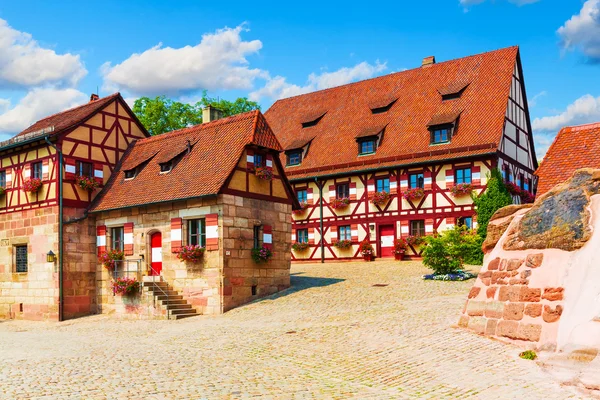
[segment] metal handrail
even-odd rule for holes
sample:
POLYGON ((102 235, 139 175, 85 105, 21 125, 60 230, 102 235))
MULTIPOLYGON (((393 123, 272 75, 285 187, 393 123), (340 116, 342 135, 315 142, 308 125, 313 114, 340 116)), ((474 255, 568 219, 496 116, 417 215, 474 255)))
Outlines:
MULTIPOLYGON (((152 274, 153 292, 158 288, 158 290, 162 295, 166 296, 166 302, 167 306, 166 307, 167 319, 170 320, 169 300, 169 296, 168 292, 163 290, 160 286, 155 285, 156 280, 155 278, 161 275, 159 275, 159 271, 155 270, 151 265, 150 268, 152 274)), ((156 295, 153 296, 154 300, 153 299, 155 308, 156 306, 156 295)))
MULTIPOLYGON (((119 276, 125 277, 129 277, 131 273, 135 273, 136 280, 140 283, 138 290, 141 294, 142 288, 141 281, 142 283, 141 259, 128 259, 126 260, 114 260, 115 266, 112 271, 113 275, 113 280, 116 281, 119 276), (136 263, 136 269, 133 270, 129 269, 129 264, 136 263), (121 268, 118 267, 121 265, 121 268), (124 268, 127 267, 127 269, 124 268)), ((113 288, 113 295, 117 294, 113 288)))

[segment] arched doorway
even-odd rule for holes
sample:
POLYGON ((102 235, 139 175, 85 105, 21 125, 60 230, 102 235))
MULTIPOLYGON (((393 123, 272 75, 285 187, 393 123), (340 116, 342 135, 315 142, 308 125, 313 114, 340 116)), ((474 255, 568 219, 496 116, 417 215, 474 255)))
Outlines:
POLYGON ((156 232, 151 235, 150 239, 151 249, 151 266, 150 275, 160 275, 162 268, 162 236, 160 232, 156 232))

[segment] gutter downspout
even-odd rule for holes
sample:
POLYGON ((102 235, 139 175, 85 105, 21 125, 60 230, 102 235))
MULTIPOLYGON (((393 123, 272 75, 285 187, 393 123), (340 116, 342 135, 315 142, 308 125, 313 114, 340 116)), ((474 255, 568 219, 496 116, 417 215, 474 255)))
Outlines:
POLYGON ((325 259, 324 254, 324 245, 323 224, 323 202, 322 189, 322 185, 319 185, 317 177, 314 177, 316 185, 319 187, 320 210, 320 229, 321 235, 320 233, 321 253, 321 263, 324 263, 325 259))
POLYGON ((48 145, 52 147, 56 150, 58 157, 58 177, 59 182, 58 186, 59 208, 59 248, 58 252, 59 286, 59 319, 58 317, 59 322, 64 321, 63 310, 64 301, 63 282, 63 158, 62 151, 49 141, 47 135, 44 139, 48 145))

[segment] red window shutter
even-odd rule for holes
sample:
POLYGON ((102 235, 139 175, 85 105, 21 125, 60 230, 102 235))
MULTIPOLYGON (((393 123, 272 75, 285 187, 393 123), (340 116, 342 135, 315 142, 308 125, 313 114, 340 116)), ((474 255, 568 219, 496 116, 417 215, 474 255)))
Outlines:
POLYGON ((297 242, 296 229, 292 229, 291 234, 291 239, 292 243, 293 243, 297 242))
POLYGON ((49 159, 47 158, 42 161, 42 179, 45 181, 49 179, 49 159))
POLYGON ((27 164, 25 165, 24 165, 22 173, 23 181, 32 178, 31 173, 31 164, 27 164))
POLYGON ((453 169, 450 169, 446 170, 446 188, 449 189, 453 187, 454 185, 454 171, 453 169))
POLYGON ((330 185, 329 188, 329 199, 330 201, 336 198, 336 189, 335 185, 330 185))
POLYGON ((172 253, 176 253, 180 251, 182 246, 183 221, 182 218, 171 218, 171 249, 172 253))
POLYGON ((400 221, 401 229, 401 237, 404 238, 405 238, 410 235, 410 225, 408 220, 402 220, 404 221, 400 221))
POLYGON ((330 228, 330 232, 331 244, 334 244, 338 242, 339 240, 339 235, 338 228, 337 226, 333 226, 330 228))
POLYGON ((474 166, 472 169, 472 184, 476 186, 482 185, 481 184, 481 179, 480 174, 481 168, 478 166, 474 166))
POLYGON ((358 224, 352 224, 351 227, 351 240, 356 243, 359 241, 358 232, 358 224))
POLYGON ((129 256, 133 255, 134 251, 133 237, 134 231, 134 224, 131 222, 129 222, 124 224, 124 255, 129 256))
POLYGON ((104 253, 106 252, 106 234, 107 230, 106 226, 102 225, 101 226, 97 226, 97 253, 99 257, 104 253))
POLYGON ((374 193, 376 190, 375 184, 375 180, 373 179, 369 179, 367 182, 367 189, 369 193, 370 194, 374 193))
POLYGON ((400 186, 398 190, 398 192, 399 194, 405 190, 407 190, 409 187, 409 178, 408 174, 403 174, 401 175, 400 176, 400 186))
POLYGON ((272 154, 267 154, 266 157, 266 166, 267 170, 273 171, 273 158, 272 154))
POLYGON ((349 187, 350 189, 350 200, 357 200, 357 192, 356 194, 357 189, 357 185, 355 182, 351 182, 349 187))
POLYGON ((219 241, 218 218, 218 214, 209 214, 205 216, 206 238, 206 250, 217 250, 219 247, 219 241))
POLYGON ((273 247, 273 242, 272 227, 269 225, 263 225, 263 245, 265 248, 272 249, 273 247))
POLYGON ((104 181, 103 172, 103 165, 99 163, 94 163, 93 169, 94 167, 93 174, 94 179, 98 184, 102 185, 104 181))
POLYGON ((446 220, 446 226, 449 228, 454 227, 454 226, 456 223, 456 218, 454 217, 447 217, 446 220))
POLYGON ((433 219, 426 219, 425 222, 425 233, 427 234, 431 234, 433 233, 433 229, 434 221, 433 219))
POLYGON ((315 243, 315 229, 313 228, 308 228, 308 242, 310 245, 314 245, 315 243))
POLYGON ((308 188, 307 191, 307 201, 308 205, 313 205, 314 203, 313 190, 312 188, 308 188))
POLYGON ((12 188, 12 170, 10 169, 6 169, 6 188, 12 188))
POLYGON ((424 190, 431 190, 432 188, 432 173, 428 171, 427 171, 425 172, 424 173, 424 190))
POLYGON ((67 158, 66 157, 64 161, 65 165, 65 172, 64 179, 67 180, 74 180, 76 176, 76 161, 72 159, 67 158))
POLYGON ((247 170, 250 171, 254 171, 255 167, 254 160, 254 151, 251 149, 247 149, 247 170))

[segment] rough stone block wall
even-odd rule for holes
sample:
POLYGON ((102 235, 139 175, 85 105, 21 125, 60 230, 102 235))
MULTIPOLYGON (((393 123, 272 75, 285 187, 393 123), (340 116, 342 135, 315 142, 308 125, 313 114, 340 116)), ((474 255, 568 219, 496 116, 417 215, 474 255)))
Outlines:
POLYGON ((37 320, 58 320, 58 276, 56 264, 46 262, 46 253, 51 250, 58 255, 58 207, 55 206, 0 214, 0 318, 7 318, 37 320), (14 245, 28 245, 28 271, 24 273, 15 273, 14 245))
POLYGON ((291 205, 236 196, 222 195, 224 213, 223 224, 223 248, 225 252, 224 256, 223 283, 223 294, 224 312, 258 298, 275 293, 290 286, 291 244, 291 205), (272 227, 273 243, 273 257, 269 262, 256 264, 252 259, 251 254, 254 243, 254 225, 268 225, 272 227), (255 293, 253 296, 253 285, 255 293))

